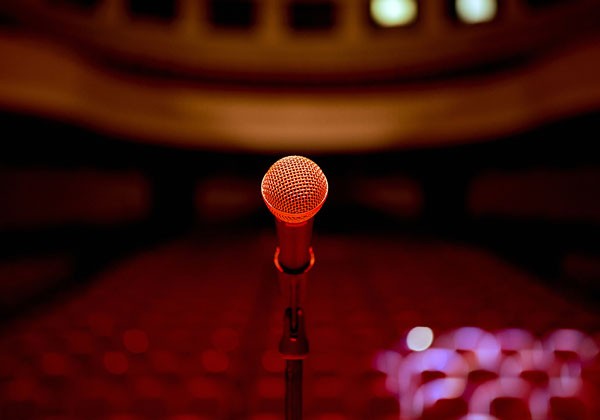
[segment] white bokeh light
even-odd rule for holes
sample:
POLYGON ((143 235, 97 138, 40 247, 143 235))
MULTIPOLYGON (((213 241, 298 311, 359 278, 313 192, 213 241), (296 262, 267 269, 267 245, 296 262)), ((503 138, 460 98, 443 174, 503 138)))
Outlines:
POLYGON ((418 13, 418 9, 417 0, 371 0, 370 5, 370 12, 373 19, 379 26, 386 27, 390 27, 408 25, 416 20, 418 13))
POLYGON ((492 20, 496 17, 498 7, 497 0, 456 0, 456 4, 455 4, 457 16, 462 22, 471 24, 487 22, 492 20))
POLYGON ((407 336, 407 345, 410 350, 417 351, 423 351, 429 348, 433 341, 433 331, 429 327, 425 327, 419 326, 411 329, 407 336))

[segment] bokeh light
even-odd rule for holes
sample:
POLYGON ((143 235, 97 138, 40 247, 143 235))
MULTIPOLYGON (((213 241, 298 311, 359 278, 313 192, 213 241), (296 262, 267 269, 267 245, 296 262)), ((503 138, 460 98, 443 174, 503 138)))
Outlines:
POLYGON ((391 27, 407 25, 415 21, 418 14, 418 6, 416 0, 372 0, 370 4, 370 11, 372 18, 376 24, 382 27, 391 27))
POLYGON ((497 13, 497 9, 498 5, 496 0, 456 0, 455 8, 457 16, 462 22, 471 24, 487 22, 493 20, 497 13))
POLYGON ((213 380, 209 378, 201 376, 197 376, 190 379, 187 383, 187 388, 191 395, 197 398, 214 398, 218 397, 221 390, 218 384, 213 380))
POLYGON ((155 377, 148 375, 143 375, 135 379, 134 386, 136 394, 144 398, 159 398, 163 397, 163 387, 160 381, 155 377))
POLYGON ((277 351, 272 350, 268 350, 263 353, 261 360, 263 368, 268 372, 275 373, 282 373, 285 369, 285 363, 281 356, 277 351))
POLYGON ((124 332, 123 337, 124 344, 128 351, 132 353, 143 353, 147 351, 149 345, 149 341, 147 335, 144 331, 135 329, 131 329, 124 332))
POLYGON ((548 418, 554 412, 556 403, 577 401, 581 405, 585 404, 584 393, 586 370, 598 355, 598 345, 593 338, 576 329, 558 329, 542 337, 536 337, 528 330, 513 328, 490 332, 476 327, 463 327, 445 332, 434 338, 431 330, 427 327, 415 327, 407 334, 406 341, 408 349, 380 351, 373 362, 376 369, 387 374, 385 388, 397 396, 402 418, 419 418, 429 415, 440 400, 464 399, 468 406, 467 419, 493 419, 494 405, 498 400, 507 399, 516 400, 534 418, 548 418), (424 373, 437 375, 424 382, 423 377, 424 373))
POLYGON ((25 401, 34 398, 38 391, 38 385, 35 378, 25 377, 20 377, 13 380, 6 385, 5 390, 10 399, 14 401, 25 401))
POLYGON ((267 377, 264 377, 260 379, 257 386, 259 395, 264 398, 270 398, 274 399, 281 398, 285 395, 284 383, 279 376, 271 376, 267 377))
POLYGON ((68 362, 64 355, 58 353, 52 352, 45 352, 42 357, 42 369, 45 374, 52 376, 65 376, 68 372, 68 362))
POLYGON ((110 351, 105 353, 103 359, 104 365, 108 372, 112 374, 118 375, 126 373, 129 367, 129 363, 127 357, 121 352, 114 351, 110 351))
POLYGON ((238 332, 230 328, 218 328, 212 335, 211 340, 215 348, 224 352, 229 352, 233 350, 239 346, 239 336, 238 332))
POLYGON ((225 353, 210 349, 203 352, 201 356, 203 367, 209 372, 216 373, 223 372, 227 370, 229 366, 229 359, 225 353))
POLYGON ((407 345, 410 350, 417 351, 421 351, 425 350, 430 347, 433 341, 433 331, 428 327, 423 327, 421 326, 413 328, 408 334, 407 337, 407 345))

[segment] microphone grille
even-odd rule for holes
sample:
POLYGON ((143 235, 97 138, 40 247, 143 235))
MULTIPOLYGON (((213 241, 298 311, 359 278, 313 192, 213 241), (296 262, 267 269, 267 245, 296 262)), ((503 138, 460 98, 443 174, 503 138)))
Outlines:
POLYGON ((261 187, 263 199, 271 212, 278 219, 288 223, 301 223, 310 219, 320 210, 326 198, 328 191, 327 179, 319 166, 309 159, 301 156, 288 156, 279 160, 272 165, 263 178, 261 187))

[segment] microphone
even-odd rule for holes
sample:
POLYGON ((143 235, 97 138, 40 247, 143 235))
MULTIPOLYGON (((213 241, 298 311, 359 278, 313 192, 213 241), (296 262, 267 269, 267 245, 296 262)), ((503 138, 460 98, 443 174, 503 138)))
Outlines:
POLYGON ((301 156, 288 156, 277 161, 269 169, 263 178, 261 185, 262 196, 270 212, 275 216, 279 246, 276 249, 274 261, 279 273, 279 280, 288 300, 288 305, 284 312, 284 330, 279 345, 279 352, 286 361, 285 380, 285 420, 300 420, 302 416, 302 372, 303 361, 309 353, 309 345, 305 330, 304 311, 301 304, 306 275, 314 263, 314 256, 311 246, 312 229, 314 216, 324 204, 328 191, 327 179, 320 168, 311 160, 301 156))
POLYGON ((280 272, 291 274, 299 274, 308 271, 314 262, 311 245, 312 228, 314 217, 323 205, 328 193, 328 183, 324 174, 318 165, 308 158, 300 156, 287 156, 274 163, 264 175, 261 185, 262 197, 269 210, 276 218, 277 235, 279 244, 275 257, 275 263, 280 272))

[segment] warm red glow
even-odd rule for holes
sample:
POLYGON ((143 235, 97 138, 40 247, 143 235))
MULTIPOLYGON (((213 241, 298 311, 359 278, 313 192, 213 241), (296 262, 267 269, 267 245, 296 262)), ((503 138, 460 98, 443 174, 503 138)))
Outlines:
MULTIPOLYGON (((280 354, 273 350, 268 350, 263 353, 262 360, 262 365, 264 369, 268 372, 275 373, 282 373, 285 369, 285 363, 280 354)), ((280 333, 279 328, 277 331, 279 335, 280 333)))
POLYGON ((42 368, 45 374, 52 376, 63 376, 67 374, 69 369, 69 365, 67 359, 61 354, 53 352, 43 353, 42 360, 42 368))
POLYGON ((132 353, 145 353, 148 349, 149 343, 148 338, 145 332, 141 330, 131 329, 133 330, 127 330, 123 335, 123 339, 125 347, 132 353))
POLYGON ((261 187, 263 199, 269 209, 278 219, 288 223, 302 223, 312 218, 321 208, 326 198, 328 191, 328 185, 327 180, 321 169, 311 160, 301 156, 288 156, 277 161, 269 168, 262 181, 261 187))
POLYGON ((187 382, 187 387, 191 395, 195 397, 202 398, 214 398, 220 395, 221 390, 217 383, 209 378, 203 377, 194 377, 187 382))
POLYGON ((24 377, 19 377, 21 378, 16 378, 12 381, 8 383, 6 390, 8 395, 12 400, 17 401, 25 401, 33 398, 37 395, 38 387, 37 383, 34 378, 24 377))
POLYGON ((224 352, 229 352, 235 350, 239 345, 239 336, 238 332, 230 328, 220 328, 215 331, 212 336, 211 340, 216 349, 220 350, 224 352))
POLYGON ((80 355, 88 354, 93 354, 95 350, 93 339, 92 335, 87 332, 81 331, 73 330, 66 334, 66 342, 68 350, 73 354, 80 355))
POLYGON ((103 359, 104 365, 108 372, 112 374, 118 375, 126 373, 129 368, 129 363, 127 357, 121 352, 111 351, 113 352, 106 352, 103 359))
POLYGON ((342 415, 338 413, 332 412, 327 412, 329 413, 324 413, 316 417, 315 416, 315 420, 348 420, 348 416, 342 415))
POLYGON ((163 396, 163 388, 159 380, 154 377, 150 376, 142 376, 137 378, 135 382, 135 390, 137 394, 143 397, 150 398, 159 398, 163 396))
POLYGON ((280 420, 281 416, 277 414, 261 413, 262 414, 258 414, 250 416, 249 420, 280 420))
POLYGON ((339 398, 343 394, 344 386, 343 382, 340 378, 332 376, 322 375, 314 384, 314 392, 317 397, 322 398, 328 398, 332 399, 339 398))
POLYGON ((112 336, 113 332, 114 323, 114 319, 108 315, 103 313, 91 313, 88 318, 88 323, 93 333, 98 336, 103 336, 107 337, 112 336))
POLYGON ((172 352, 164 350, 154 350, 149 353, 150 362, 153 368, 156 372, 163 373, 177 373, 179 369, 178 363, 176 357, 172 352))
POLYGON ((260 379, 258 383, 258 391, 261 396, 265 398, 272 398, 274 399, 283 397, 285 393, 284 382, 282 377, 278 376, 271 377, 265 377, 260 379))
POLYGON ((207 350, 203 352, 201 357, 204 368, 209 372, 217 373, 226 371, 229 367, 229 359, 225 353, 214 350, 207 350))

